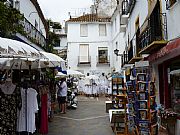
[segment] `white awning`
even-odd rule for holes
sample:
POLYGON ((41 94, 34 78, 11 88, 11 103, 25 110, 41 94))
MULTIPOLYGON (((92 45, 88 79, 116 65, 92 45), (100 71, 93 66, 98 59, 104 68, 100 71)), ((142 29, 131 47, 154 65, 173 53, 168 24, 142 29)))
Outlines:
POLYGON ((11 56, 9 55, 15 56, 30 57, 38 57, 39 55, 39 54, 38 50, 37 50, 29 45, 16 40, 14 40, 6 38, 1 38, 0 36, 0 54, 4 57, 6 56, 4 55, 11 56))

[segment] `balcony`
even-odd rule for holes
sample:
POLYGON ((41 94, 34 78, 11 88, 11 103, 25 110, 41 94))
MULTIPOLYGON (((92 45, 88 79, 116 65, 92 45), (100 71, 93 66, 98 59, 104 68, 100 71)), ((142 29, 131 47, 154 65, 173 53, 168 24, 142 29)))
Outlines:
POLYGON ((127 65, 128 63, 128 55, 126 51, 124 51, 121 57, 121 67, 124 67, 126 63, 127 65))
POLYGON ((135 35, 134 35, 132 40, 130 41, 130 45, 128 49, 128 64, 134 64, 136 62, 140 61, 142 58, 138 52, 139 52, 139 41, 138 34, 139 36, 139 31, 137 31, 135 35))
POLYGON ((144 30, 142 30, 144 27, 142 24, 141 31, 142 31, 139 37, 140 39, 140 46, 139 44, 140 49, 139 54, 151 54, 157 51, 161 48, 165 46, 167 43, 167 20, 166 15, 165 13, 162 13, 158 14, 153 14, 148 18, 147 19, 144 23, 144 25, 147 25, 144 30))
POLYGON ((25 36, 28 40, 37 45, 40 47, 42 47, 46 46, 46 40, 42 33, 35 27, 25 18, 24 19, 24 20, 19 23, 23 26, 24 30, 24 31, 20 33, 21 35, 25 36))
POLYGON ((131 14, 132 11, 135 5, 136 1, 137 0, 123 0, 122 3, 122 15, 126 15, 131 14))
POLYGON ((107 56, 103 58, 101 58, 98 56, 96 57, 97 61, 97 66, 110 66, 110 56, 107 56))
POLYGON ((89 56, 78 56, 78 66, 91 66, 91 57, 89 56))

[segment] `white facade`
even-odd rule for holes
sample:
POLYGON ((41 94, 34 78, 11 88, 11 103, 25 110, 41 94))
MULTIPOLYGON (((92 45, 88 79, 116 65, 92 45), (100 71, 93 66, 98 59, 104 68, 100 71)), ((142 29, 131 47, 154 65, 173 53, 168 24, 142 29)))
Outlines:
POLYGON ((166 1, 163 0, 162 3, 162 13, 166 13, 167 19, 167 24, 168 40, 176 39, 174 38, 180 37, 180 26, 179 28, 180 24, 179 26, 180 22, 179 24, 180 20, 180 1, 178 0, 176 2, 168 11, 166 8, 166 1))
POLYGON ((82 23, 76 22, 68 22, 68 30, 67 34, 68 48, 67 52, 68 68, 81 71, 85 74, 89 73, 92 74, 98 74, 105 73, 106 75, 111 72, 112 62, 112 50, 113 52, 111 45, 111 23, 109 22, 100 22, 102 23, 94 22, 90 23, 86 22, 82 23), (78 47, 82 44, 87 44, 89 47, 89 56, 91 57, 90 64, 91 65, 82 65, 78 66, 78 58, 80 54, 79 49, 80 51, 80 47, 78 47), (98 47, 107 47, 108 49, 108 56, 110 59, 110 65, 97 65, 98 49, 98 47), (88 30, 88 36, 86 37, 81 37, 80 34, 80 25, 82 24, 87 24, 88 30), (99 24, 106 24, 106 36, 99 36, 99 24))
POLYGON ((46 36, 46 34, 45 27, 40 17, 39 16, 38 12, 33 4, 30 0, 20 0, 20 4, 19 9, 22 14, 24 14, 24 16, 31 24, 35 26, 35 19, 38 24, 38 29, 40 32, 41 30, 44 36, 45 38, 46 36))
POLYGON ((112 35, 111 33, 112 39, 111 37, 112 41, 111 40, 112 44, 112 53, 113 57, 112 62, 115 69, 115 71, 120 71, 121 69, 121 57, 123 56, 116 56, 113 51, 113 50, 117 49, 119 50, 119 54, 123 54, 124 48, 125 50, 125 46, 124 37, 123 39, 124 34, 122 32, 121 34, 120 27, 120 13, 121 15, 120 8, 120 4, 116 9, 112 16, 111 21, 111 29, 112 35))

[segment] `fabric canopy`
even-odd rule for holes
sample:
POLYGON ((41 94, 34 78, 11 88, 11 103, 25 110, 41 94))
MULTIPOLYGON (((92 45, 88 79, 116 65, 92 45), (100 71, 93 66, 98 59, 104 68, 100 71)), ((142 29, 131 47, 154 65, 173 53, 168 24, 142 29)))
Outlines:
POLYGON ((38 57, 39 55, 39 54, 38 50, 37 50, 29 45, 21 42, 19 41, 14 40, 6 38, 1 38, 0 36, 0 52, 1 56, 5 55, 10 56, 10 55, 15 56, 30 57, 38 57))

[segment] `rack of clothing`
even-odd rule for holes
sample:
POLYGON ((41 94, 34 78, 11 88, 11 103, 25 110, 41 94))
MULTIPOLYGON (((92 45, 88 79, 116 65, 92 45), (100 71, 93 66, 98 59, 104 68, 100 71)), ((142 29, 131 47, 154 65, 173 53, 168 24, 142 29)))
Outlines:
POLYGON ((0 85, 0 134, 3 135, 11 133, 11 135, 16 135, 17 119, 17 111, 21 109, 22 103, 21 98, 20 87, 17 86, 13 84, 11 79, 9 77, 4 83, 0 85))

